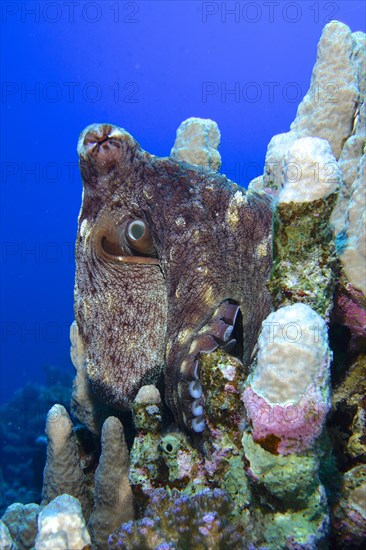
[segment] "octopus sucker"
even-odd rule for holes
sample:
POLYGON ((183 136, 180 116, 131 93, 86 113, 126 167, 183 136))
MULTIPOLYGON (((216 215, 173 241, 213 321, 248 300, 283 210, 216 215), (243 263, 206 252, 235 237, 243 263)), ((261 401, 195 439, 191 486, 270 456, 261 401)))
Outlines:
POLYGON ((154 383, 164 377, 165 400, 179 426, 186 431, 199 434, 205 429, 204 394, 200 381, 200 355, 211 353, 219 347, 241 359, 245 366, 249 363, 262 321, 272 308, 266 284, 271 266, 272 203, 270 197, 241 189, 223 175, 170 158, 159 158, 146 152, 125 130, 111 124, 93 124, 80 135, 78 150, 84 190, 76 246, 75 316, 84 347, 89 378, 95 393, 116 410, 129 408, 140 387, 147 383, 154 383), (237 223, 231 223, 233 204, 237 223), (258 255, 258 247, 264 247, 268 248, 258 255))
POLYGON ((185 358, 181 365, 177 393, 182 398, 176 403, 179 403, 180 412, 177 416, 180 425, 184 428, 194 432, 199 433, 204 430, 206 423, 202 421, 198 422, 197 417, 204 419, 205 413, 204 405, 205 401, 203 387, 200 381, 200 356, 203 354, 209 354, 219 348, 223 349, 227 354, 233 354, 238 348, 238 343, 236 339, 230 338, 231 334, 235 331, 241 339, 240 333, 243 327, 235 325, 240 325, 240 307, 236 304, 229 300, 225 300, 216 310, 211 319, 199 332, 194 341, 190 344, 188 357, 191 357, 191 361, 185 358))

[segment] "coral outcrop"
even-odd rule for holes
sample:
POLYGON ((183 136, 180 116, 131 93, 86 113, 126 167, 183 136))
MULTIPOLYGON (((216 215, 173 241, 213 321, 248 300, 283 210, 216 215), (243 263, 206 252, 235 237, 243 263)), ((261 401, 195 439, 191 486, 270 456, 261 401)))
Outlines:
POLYGON ((291 125, 291 130, 299 137, 310 136, 317 137, 327 140, 331 147, 335 158, 339 158, 346 139, 352 134, 354 121, 360 97, 358 76, 363 66, 358 64, 359 52, 358 35, 354 36, 346 25, 338 21, 332 21, 324 27, 317 51, 317 59, 313 71, 310 84, 310 88, 298 108, 295 120, 291 125))
MULTIPOLYGON (((329 144, 336 160, 340 159, 345 145, 355 133, 357 123, 360 132, 365 132, 361 121, 365 94, 364 74, 365 56, 362 46, 364 42, 364 34, 358 32, 354 33, 344 24, 338 21, 332 21, 324 27, 318 46, 316 63, 311 77, 310 88, 298 108, 296 117, 290 128, 289 132, 274 136, 268 146, 265 164, 265 171, 262 179, 257 178, 253 184, 258 189, 271 189, 277 194, 281 181, 287 152, 297 139, 305 137, 312 137, 326 140, 329 144)), ((329 178, 333 176, 334 164, 327 167, 329 178)), ((362 135, 355 150, 362 151, 362 135)), ((357 165, 360 153, 356 153, 357 157, 351 163, 357 165)), ((350 142, 346 148, 350 150, 350 142)))
POLYGON ((347 280, 353 288, 359 291, 366 297, 366 280, 364 270, 366 263, 366 202, 365 187, 366 165, 366 154, 364 154, 359 162, 357 175, 351 189, 351 193, 346 214, 346 222, 343 229, 343 233, 339 240, 340 256, 344 274, 347 280))
POLYGON ((334 525, 336 533, 335 537, 338 543, 340 542, 344 548, 361 548, 366 539, 366 465, 362 464, 353 468, 346 473, 343 478, 341 495, 337 504, 334 510, 334 525))
POLYGON ((10 533, 5 523, 1 520, 0 521, 0 545, 3 550, 12 550, 13 546, 13 541, 10 535, 10 533))
POLYGON ((325 542, 328 533, 329 519, 326 494, 319 478, 319 440, 323 432, 327 413, 330 407, 329 386, 331 353, 328 346, 326 325, 322 318, 307 305, 299 303, 281 308, 266 318, 258 342, 258 354, 254 370, 247 380, 243 398, 248 420, 248 428, 244 433, 242 442, 247 465, 247 471, 256 493, 265 498, 270 498, 277 502, 277 511, 266 511, 259 507, 256 523, 265 526, 260 536, 265 540, 267 548, 291 548, 297 545, 301 548, 318 547, 325 542))
POLYGON ((270 285, 274 301, 277 307, 295 302, 302 302, 309 305, 322 316, 328 317, 333 304, 333 294, 337 275, 336 254, 333 234, 329 220, 336 201, 340 182, 340 173, 328 143, 322 139, 308 137, 296 140, 285 155, 287 169, 283 172, 279 186, 280 190, 274 220, 274 254, 270 285), (329 165, 333 171, 332 176, 327 175, 329 165))
POLYGON ((48 438, 47 451, 47 459, 44 474, 44 480, 42 496, 42 505, 46 505, 58 496, 65 493, 73 496, 79 500, 82 504, 83 513, 88 517, 90 513, 90 510, 86 488, 84 484, 83 472, 79 460, 77 439, 73 429, 73 425, 65 408, 60 405, 54 405, 48 413, 46 427, 46 433, 48 438))

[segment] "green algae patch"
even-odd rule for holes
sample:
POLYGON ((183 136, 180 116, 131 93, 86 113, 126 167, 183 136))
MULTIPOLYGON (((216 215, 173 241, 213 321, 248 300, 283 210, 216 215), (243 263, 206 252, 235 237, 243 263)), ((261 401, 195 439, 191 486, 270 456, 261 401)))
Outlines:
POLYGON ((338 263, 332 228, 329 223, 329 219, 337 198, 337 193, 332 193, 328 197, 305 203, 278 203, 274 217, 274 242, 273 249, 274 261, 269 284, 269 289, 271 293, 276 307, 286 306, 298 301, 310 306, 322 316, 326 317, 332 305, 332 300, 338 269, 338 263))
POLYGON ((238 359, 219 349, 208 355, 202 355, 200 359, 201 369, 201 374, 200 376, 204 391, 205 399, 205 408, 209 421, 216 426, 225 428, 236 443, 240 445, 240 440, 238 428, 243 409, 241 398, 241 394, 242 386, 247 376, 247 372, 242 362, 238 359))

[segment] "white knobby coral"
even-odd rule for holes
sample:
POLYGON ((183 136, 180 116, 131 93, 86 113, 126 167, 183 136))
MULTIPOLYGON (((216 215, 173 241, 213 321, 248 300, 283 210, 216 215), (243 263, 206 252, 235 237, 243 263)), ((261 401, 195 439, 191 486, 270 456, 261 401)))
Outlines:
POLYGON ((176 140, 171 152, 171 157, 177 160, 182 161, 216 171, 221 167, 221 157, 217 149, 220 143, 220 132, 217 123, 209 119, 204 119, 192 117, 182 122, 177 131, 176 140))
POLYGON ((324 385, 327 372, 323 367, 329 363, 329 350, 327 339, 326 325, 323 319, 309 306, 301 303, 297 303, 290 306, 283 307, 269 315, 262 324, 262 330, 258 340, 258 350, 257 365, 250 383, 252 390, 258 395, 264 398, 268 403, 285 404, 298 402, 309 386, 315 383, 324 385))
POLYGON ((298 202, 310 202, 327 196, 332 193, 337 191, 340 185, 341 177, 339 168, 330 146, 326 140, 312 137, 305 137, 296 140, 286 153, 282 173, 281 182, 282 188, 279 195, 279 201, 283 203, 298 202))
POLYGON ((79 501, 70 495, 64 494, 59 496, 49 503, 40 513, 38 519, 38 532, 35 544, 35 550, 82 550, 90 548, 91 542, 82 513, 79 501))

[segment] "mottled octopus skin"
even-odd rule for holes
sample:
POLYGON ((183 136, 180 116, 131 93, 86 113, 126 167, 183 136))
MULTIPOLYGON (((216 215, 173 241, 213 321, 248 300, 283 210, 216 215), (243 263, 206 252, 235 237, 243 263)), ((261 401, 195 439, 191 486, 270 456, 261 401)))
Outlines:
MULTIPOLYGON (((168 158, 158 158, 142 150, 137 142, 124 130, 108 124, 89 126, 81 135, 78 147, 84 191, 79 220, 76 249, 75 317, 86 354, 87 373, 94 391, 101 400, 118 409, 129 408, 141 385, 155 382, 164 372, 166 401, 180 427, 192 430, 193 412, 189 384, 199 376, 199 354, 210 351, 230 340, 231 326, 235 323, 236 303, 240 308, 240 333, 242 329, 242 357, 244 364, 249 364, 261 323, 270 311, 270 296, 266 286, 272 259, 271 244, 272 210, 269 196, 246 192, 222 175, 168 158), (154 257, 141 255, 132 250, 124 237, 126 224, 133 219, 143 220, 150 230, 155 252, 154 257)), ((196 413, 204 403, 203 396, 196 400, 196 413)), ((196 382, 193 393, 199 395, 201 386, 196 382)), ((203 418, 199 417, 197 421, 202 432, 203 418)))

